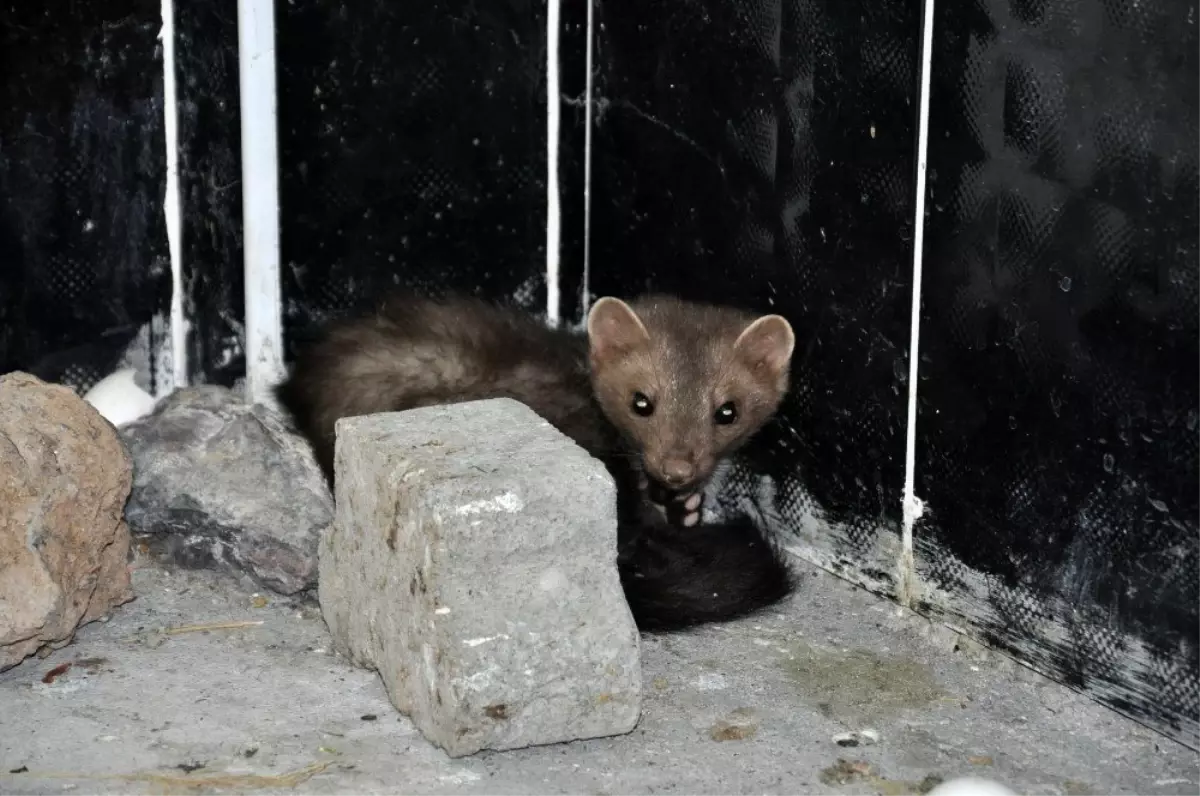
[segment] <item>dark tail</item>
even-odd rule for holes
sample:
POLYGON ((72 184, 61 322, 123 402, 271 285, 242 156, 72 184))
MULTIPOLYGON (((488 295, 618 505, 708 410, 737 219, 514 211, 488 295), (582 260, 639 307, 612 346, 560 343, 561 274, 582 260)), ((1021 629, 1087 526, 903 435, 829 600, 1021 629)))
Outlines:
POLYGON ((730 522, 686 528, 664 525, 622 528, 618 564, 625 596, 641 632, 670 632, 712 622, 727 621, 757 612, 781 601, 795 589, 796 578, 785 556, 748 517, 730 522))

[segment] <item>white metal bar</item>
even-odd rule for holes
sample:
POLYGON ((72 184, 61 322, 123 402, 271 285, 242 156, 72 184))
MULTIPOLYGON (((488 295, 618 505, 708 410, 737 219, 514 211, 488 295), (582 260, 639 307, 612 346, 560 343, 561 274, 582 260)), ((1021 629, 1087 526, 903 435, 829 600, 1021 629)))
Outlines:
POLYGON ((913 259, 913 273, 909 355, 908 394, 901 559, 898 563, 900 580, 897 598, 904 606, 911 607, 917 596, 913 533, 915 524, 924 512, 924 504, 915 494, 915 474, 916 430, 918 399, 920 311, 922 287, 929 125, 929 113, 935 0, 924 0, 924 18, 922 32, 921 75, 920 79, 913 259))
POLYGON ((588 71, 586 87, 583 92, 583 284, 580 288, 581 318, 588 318, 588 309, 592 295, 592 125, 595 96, 595 78, 593 73, 595 56, 595 19, 596 3, 600 0, 588 0, 588 41, 584 50, 587 54, 583 62, 588 71))
POLYGON ((584 246, 582 283, 580 291, 581 317, 586 319, 590 302, 590 286, 591 206, 593 128, 594 77, 593 73, 595 32, 594 25, 595 4, 599 0, 588 0, 586 27, 585 63, 586 73, 585 96, 584 181, 584 246))
POLYGON ((168 342, 158 358, 162 378, 156 379, 155 390, 158 398, 174 390, 188 385, 188 358, 186 345, 188 326, 184 311, 184 290, 182 260, 182 243, 181 200, 179 178, 178 98, 177 100, 174 0, 162 0, 162 25, 160 37, 162 42, 166 179, 164 202, 164 213, 172 282, 172 290, 167 328, 168 342))
POLYGON ((561 212, 559 189, 559 133, 561 125, 561 109, 559 68, 561 0, 548 0, 547 15, 547 180, 546 267, 547 305, 547 322, 552 327, 558 327, 560 320, 560 268, 561 212))
POLYGON ((244 242, 246 391, 249 401, 273 404, 271 389, 283 376, 282 347, 282 305, 280 276, 275 32, 273 0, 238 0, 238 12, 242 182, 244 242))

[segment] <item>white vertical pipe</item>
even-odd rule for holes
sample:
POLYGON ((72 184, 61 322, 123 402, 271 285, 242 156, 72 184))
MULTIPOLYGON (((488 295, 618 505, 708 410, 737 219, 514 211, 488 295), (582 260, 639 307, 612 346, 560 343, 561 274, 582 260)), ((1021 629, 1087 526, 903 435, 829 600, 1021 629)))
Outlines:
POLYGON ((591 206, 592 165, 594 80, 593 71, 595 33, 594 28, 594 16, 596 0, 588 0, 586 27, 585 63, 586 73, 585 96, 584 179, 584 246, 582 283, 580 291, 580 301, 582 317, 586 318, 589 308, 590 284, 591 206))
POLYGON ((238 0, 238 19, 244 252, 246 393, 250 401, 272 404, 271 388, 281 380, 284 372, 282 358, 282 306, 280 277, 275 33, 273 0, 238 0))
POLYGON ((922 30, 921 71, 918 126, 912 297, 910 327, 908 394, 901 559, 898 566, 900 578, 898 597, 903 606, 911 607, 917 595, 913 533, 915 524, 924 512, 924 504, 915 494, 915 465, 917 406, 918 392, 920 315, 925 227, 926 185, 928 150, 930 89, 932 66, 932 45, 934 22, 934 0, 924 0, 924 20, 922 30))
POLYGON ((559 134, 561 123, 561 109, 559 67, 561 0, 548 0, 547 15, 547 189, 546 256, 547 322, 552 327, 558 327, 560 320, 560 270, 561 214, 559 187, 559 134))
POLYGON ((179 180, 178 104, 177 98, 174 0, 163 0, 161 8, 162 24, 160 36, 163 48, 164 131, 165 135, 166 179, 164 203, 164 213, 172 280, 172 290, 168 328, 169 341, 166 347, 170 363, 163 369, 170 377, 155 385, 158 397, 188 385, 188 365, 186 344, 188 329, 184 311, 184 288, 183 284, 181 202, 179 180))

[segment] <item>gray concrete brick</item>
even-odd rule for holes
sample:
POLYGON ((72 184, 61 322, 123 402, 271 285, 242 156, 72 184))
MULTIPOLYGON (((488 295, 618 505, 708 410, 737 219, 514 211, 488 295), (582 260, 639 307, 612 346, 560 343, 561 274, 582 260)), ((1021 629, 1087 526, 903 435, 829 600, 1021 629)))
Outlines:
POLYGON ((620 586, 616 562, 615 487, 604 466, 524 405, 506 398, 343 419, 337 423, 335 523, 322 535, 319 551, 319 599, 339 653, 379 672, 395 707, 409 716, 427 738, 453 756, 627 733, 638 723, 641 701, 640 639, 620 586))

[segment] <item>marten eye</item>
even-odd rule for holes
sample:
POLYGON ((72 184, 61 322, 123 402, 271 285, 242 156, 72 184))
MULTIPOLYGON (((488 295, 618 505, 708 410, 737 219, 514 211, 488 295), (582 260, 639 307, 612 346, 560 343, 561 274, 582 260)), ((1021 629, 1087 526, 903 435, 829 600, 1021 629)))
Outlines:
POLYGON ((634 413, 642 417, 648 417, 652 415, 654 411, 654 404, 647 396, 640 392, 634 392, 631 408, 634 413))
POLYGON ((732 400, 721 405, 716 411, 714 415, 714 422, 719 425, 729 425, 737 421, 738 414, 736 405, 732 400))

